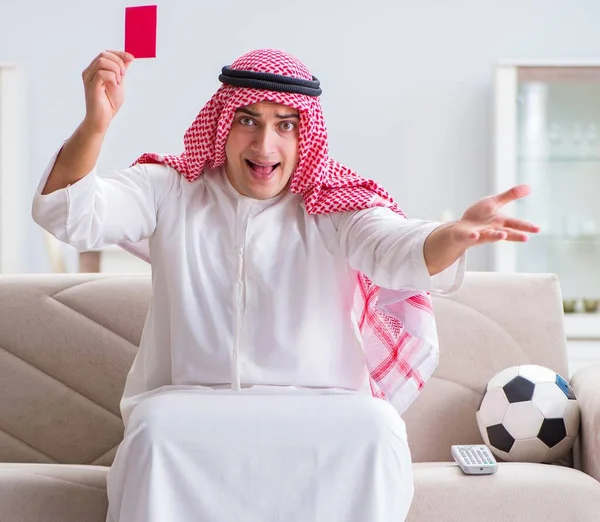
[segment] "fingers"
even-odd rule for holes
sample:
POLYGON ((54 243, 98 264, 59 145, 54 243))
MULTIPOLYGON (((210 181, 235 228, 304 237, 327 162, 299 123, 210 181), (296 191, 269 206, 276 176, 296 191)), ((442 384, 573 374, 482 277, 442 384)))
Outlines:
POLYGON ((507 234, 505 239, 508 241, 517 242, 524 242, 528 241, 529 237, 526 233, 510 229, 506 229, 508 230, 505 230, 506 234, 507 234))
POLYGON ((88 67, 89 69, 98 59, 103 58, 109 59, 119 64, 119 66, 124 68, 130 64, 134 60, 134 56, 131 54, 126 52, 115 50, 108 50, 101 53, 91 61, 88 67))
POLYGON ((480 231, 479 243, 500 241, 504 240, 514 242, 524 242, 528 241, 529 237, 527 233, 509 228, 493 229, 495 228, 487 228, 480 231))
POLYGON ((489 226, 484 227, 473 225, 464 225, 456 227, 454 240, 466 247, 500 241, 526 242, 530 237, 525 231, 517 230, 507 227, 497 228, 489 226))
POLYGON ((112 71, 117 79, 117 83, 121 83, 122 79, 125 74, 127 69, 133 60, 133 56, 132 54, 119 51, 106 51, 99 54, 82 73, 82 75, 84 82, 89 82, 93 79, 97 72, 102 70, 107 71, 112 71))
POLYGON ((511 202, 521 198, 525 197, 530 194, 531 190, 528 185, 517 185, 506 191, 498 194, 492 197, 501 205, 504 205, 511 202))
POLYGON ((98 76, 98 73, 103 72, 110 72, 111 76, 115 78, 116 83, 120 84, 122 80, 124 72, 115 61, 105 58, 99 58, 96 62, 92 64, 84 77, 84 82, 89 83, 98 76))
POLYGON ((116 61, 118 60, 118 63, 122 70, 122 74, 124 75, 129 66, 133 62, 134 58, 132 54, 122 51, 110 50, 106 52, 107 56, 106 57, 116 61))
POLYGON ((516 231, 520 231, 524 232, 535 233, 539 232, 540 230, 539 226, 527 221, 514 218, 510 218, 506 217, 508 218, 504 218, 504 229, 512 229, 516 231))
POLYGON ((90 88, 94 90, 98 89, 101 86, 105 84, 111 85, 115 87, 118 85, 117 80, 115 74, 111 71, 98 71, 92 80, 89 84, 90 88))
POLYGON ((455 241, 465 247, 473 246, 481 242, 489 241, 488 234, 486 236, 486 230, 481 227, 466 224, 464 223, 458 222, 453 226, 454 240, 455 241))
POLYGON ((134 60, 134 56, 130 53, 124 51, 114 50, 108 50, 107 52, 112 54, 120 58, 125 63, 129 63, 134 60))
POLYGON ((508 235, 509 235, 508 231, 499 229, 488 228, 479 231, 479 236, 478 243, 493 242, 504 240, 508 239, 508 235))

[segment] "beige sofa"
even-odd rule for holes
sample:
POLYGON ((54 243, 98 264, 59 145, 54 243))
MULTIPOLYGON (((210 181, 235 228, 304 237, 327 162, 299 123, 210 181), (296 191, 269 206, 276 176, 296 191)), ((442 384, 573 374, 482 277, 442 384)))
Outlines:
MULTIPOLYGON (((79 275, 0 276, 0 463, 0 522, 104 522, 107 508, 105 476, 123 432, 118 405, 126 374, 136 351, 151 293, 149 276, 79 275)), ((554 276, 503 275, 488 273, 468 273, 463 290, 450 298, 435 298, 441 346, 441 362, 435 376, 405 416, 415 463, 415 499, 409 518, 411 522, 551 521, 600 522, 600 366, 580 371, 572 381, 582 408, 582 433, 575 452, 576 470, 566 466, 503 462, 495 476, 465 476, 450 459, 451 443, 481 443, 474 415, 487 380, 504 367, 525 363, 537 363, 568 375, 559 286, 554 276)))

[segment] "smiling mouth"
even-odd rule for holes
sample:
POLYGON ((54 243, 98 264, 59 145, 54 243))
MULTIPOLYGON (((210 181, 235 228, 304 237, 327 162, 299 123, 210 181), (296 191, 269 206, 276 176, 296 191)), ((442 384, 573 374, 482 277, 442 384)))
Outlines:
POLYGON ((268 176, 271 174, 279 167, 280 163, 268 164, 262 164, 256 163, 246 159, 247 164, 253 172, 261 176, 268 176))

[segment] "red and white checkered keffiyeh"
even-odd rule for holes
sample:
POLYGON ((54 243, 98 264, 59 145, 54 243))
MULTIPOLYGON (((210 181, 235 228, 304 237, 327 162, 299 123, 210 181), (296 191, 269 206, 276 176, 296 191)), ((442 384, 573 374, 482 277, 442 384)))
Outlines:
MULTIPOLYGON (((184 137, 185 150, 180 156, 145 154, 134 163, 163 163, 169 165, 190 181, 196 180, 206 168, 217 168, 225 164, 225 145, 235 112, 238 108, 265 101, 278 103, 297 109, 300 115, 298 164, 291 178, 290 189, 293 193, 301 194, 308 214, 318 214, 361 210, 376 206, 388 207, 403 216, 401 211, 386 191, 374 181, 363 178, 329 157, 327 132, 319 99, 313 96, 222 85, 200 112, 184 137)), ((381 289, 373 284, 365 275, 359 274, 355 304, 374 396, 390 400, 399 411, 403 412, 417 395, 437 365, 438 355, 437 339, 430 298, 427 294, 410 291, 393 291, 381 289)), ((309 80, 313 78, 307 68, 293 56, 277 50, 267 49, 249 52, 230 65, 232 69, 271 73, 309 80)))

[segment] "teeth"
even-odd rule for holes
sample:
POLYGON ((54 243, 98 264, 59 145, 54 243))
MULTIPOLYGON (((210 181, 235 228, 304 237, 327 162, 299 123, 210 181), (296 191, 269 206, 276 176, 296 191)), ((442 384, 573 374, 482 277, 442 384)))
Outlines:
POLYGON ((278 163, 268 164, 263 164, 251 161, 252 160, 246 160, 250 163, 257 166, 262 167, 274 167, 278 165, 278 163))

